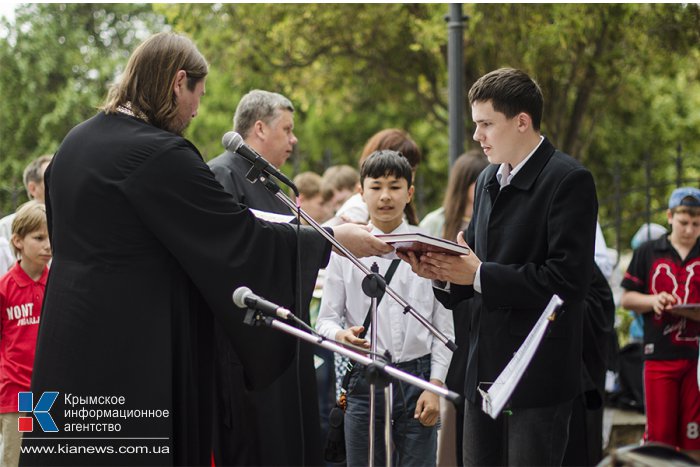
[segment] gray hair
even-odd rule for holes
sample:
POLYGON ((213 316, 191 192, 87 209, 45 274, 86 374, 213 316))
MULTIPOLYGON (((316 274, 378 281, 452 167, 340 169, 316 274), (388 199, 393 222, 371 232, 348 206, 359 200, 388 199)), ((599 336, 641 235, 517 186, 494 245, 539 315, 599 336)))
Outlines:
POLYGON ((238 105, 233 120, 234 130, 241 135, 244 139, 247 138, 249 133, 256 121, 260 120, 269 125, 279 115, 279 111, 284 110, 294 112, 294 108, 290 100, 281 94, 257 89, 249 92, 243 96, 238 105))
POLYGON ((38 184, 43 182, 43 174, 40 170, 43 165, 51 161, 53 155, 44 155, 35 159, 28 164, 25 168, 23 172, 23 182, 29 198, 32 199, 32 197, 29 191, 29 182, 33 182, 38 184))

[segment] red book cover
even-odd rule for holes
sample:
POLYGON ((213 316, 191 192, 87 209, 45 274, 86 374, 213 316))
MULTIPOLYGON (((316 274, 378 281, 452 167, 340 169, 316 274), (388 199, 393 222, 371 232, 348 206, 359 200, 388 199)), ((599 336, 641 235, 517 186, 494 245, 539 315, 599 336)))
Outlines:
POLYGON ((430 252, 434 252, 455 255, 467 255, 471 251, 466 247, 462 246, 454 242, 420 233, 407 233, 403 234, 379 234, 375 236, 381 240, 393 246, 396 250, 401 252, 412 251, 420 254, 430 252))

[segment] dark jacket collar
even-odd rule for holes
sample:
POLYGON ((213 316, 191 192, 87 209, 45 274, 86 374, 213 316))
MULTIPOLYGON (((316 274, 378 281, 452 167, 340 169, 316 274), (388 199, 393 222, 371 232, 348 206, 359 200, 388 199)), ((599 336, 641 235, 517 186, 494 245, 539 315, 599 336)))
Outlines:
MULTIPOLYGON (((653 242, 652 246, 654 250, 668 254, 673 251, 677 252, 671 243, 669 239, 670 233, 663 235, 657 239, 651 241, 653 242)), ((698 239, 692 248, 688 255, 684 261, 697 258, 700 254, 700 239, 698 239)))
POLYGON ((540 145, 532 156, 513 178, 509 184, 521 190, 529 190, 536 180, 544 167, 556 150, 549 140, 545 137, 540 145))
MULTIPOLYGON (((533 184, 546 164, 554 153, 555 149, 549 140, 545 137, 540 145, 532 156, 512 179, 510 185, 522 190, 528 190, 533 184)), ((500 164, 493 164, 487 168, 486 178, 485 189, 490 190, 494 187, 500 187, 496 176, 500 164)))

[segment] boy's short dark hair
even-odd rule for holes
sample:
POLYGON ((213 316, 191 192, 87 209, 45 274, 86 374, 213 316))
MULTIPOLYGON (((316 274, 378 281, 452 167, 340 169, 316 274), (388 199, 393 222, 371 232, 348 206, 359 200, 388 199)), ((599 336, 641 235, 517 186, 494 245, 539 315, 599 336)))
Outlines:
POLYGON ((398 179, 403 178, 407 180, 408 187, 412 186, 412 170, 408 161, 400 152, 392 150, 381 150, 371 153, 363 163, 360 172, 360 182, 362 186, 366 177, 377 178, 392 175, 398 179))
POLYGON ((700 206, 692 206, 680 205, 670 210, 672 215, 677 214, 687 214, 691 217, 696 217, 700 216, 700 206))
POLYGON ((509 119, 524 111, 531 116, 534 130, 539 131, 543 112, 543 96, 538 84, 523 71, 511 68, 502 68, 488 73, 480 78, 474 83, 469 91, 468 98, 470 103, 491 101, 494 110, 502 113, 509 119))

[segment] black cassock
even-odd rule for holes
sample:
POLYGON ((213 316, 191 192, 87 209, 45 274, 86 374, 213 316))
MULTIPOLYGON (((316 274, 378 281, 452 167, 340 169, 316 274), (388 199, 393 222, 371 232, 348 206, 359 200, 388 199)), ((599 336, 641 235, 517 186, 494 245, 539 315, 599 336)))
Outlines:
MULTIPOLYGON (((323 465, 318 396, 312 346, 303 342, 299 344, 298 356, 282 375, 269 386, 248 392, 238 376, 242 370, 228 340, 220 336, 217 340, 217 385, 218 399, 222 405, 215 429, 215 457, 217 465, 257 465, 262 466, 323 465)), ((245 177, 252 166, 246 159, 227 151, 208 162, 212 171, 227 192, 231 193, 237 201, 253 209, 280 214, 292 214, 287 206, 259 182, 252 183, 245 177)), ((251 287, 260 295, 294 310, 309 324, 309 305, 319 268, 305 266, 301 273, 302 303, 294 303, 293 297, 286 291, 277 287, 277 281, 260 278, 251 287)), ((302 246, 301 256, 306 255, 302 246)))
POLYGON ((569 437, 562 465, 566 466, 597 465, 603 458, 602 440, 603 436, 603 422, 605 395, 605 379, 610 353, 615 351, 610 343, 617 337, 614 325, 616 308, 612 291, 607 280, 597 265, 594 265, 590 287, 585 299, 584 306, 583 326, 582 373, 581 393, 574 399, 572 413, 569 425, 569 437))
MULTIPOLYGON (((22 465, 202 465, 211 463, 214 390, 215 325, 225 329, 245 370, 244 376, 249 384, 264 386, 277 378, 293 359, 296 340, 269 328, 242 325, 243 311, 232 304, 231 294, 237 287, 259 278, 274 278, 276 289, 293 298, 296 269, 297 236, 295 227, 261 222, 223 190, 194 146, 186 140, 130 116, 100 114, 75 127, 64 140, 46 172, 47 210, 54 257, 48 281, 38 340, 32 384, 35 405, 45 391, 59 392, 49 413, 60 431, 44 434, 35 421, 33 434, 25 433, 24 446, 54 446, 39 453, 21 455, 22 465)), ((317 268, 326 264, 331 246, 318 233, 304 229, 301 234, 305 264, 317 268)))

